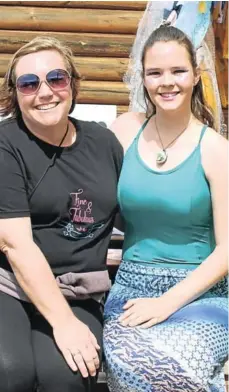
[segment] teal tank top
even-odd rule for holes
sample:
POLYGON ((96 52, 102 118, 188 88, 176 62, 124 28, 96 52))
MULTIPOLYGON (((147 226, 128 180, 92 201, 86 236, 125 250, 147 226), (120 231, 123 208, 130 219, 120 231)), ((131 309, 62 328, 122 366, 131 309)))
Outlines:
POLYGON ((171 170, 160 172, 150 169, 143 161, 138 152, 138 139, 149 120, 145 121, 133 142, 127 151, 125 156, 118 186, 118 198, 121 211, 125 221, 125 234, 123 252, 123 259, 144 264, 149 263, 154 266, 180 268, 193 270, 212 253, 215 247, 212 207, 210 189, 202 166, 201 159, 200 143, 207 127, 203 127, 198 145, 190 155, 180 164, 171 170))

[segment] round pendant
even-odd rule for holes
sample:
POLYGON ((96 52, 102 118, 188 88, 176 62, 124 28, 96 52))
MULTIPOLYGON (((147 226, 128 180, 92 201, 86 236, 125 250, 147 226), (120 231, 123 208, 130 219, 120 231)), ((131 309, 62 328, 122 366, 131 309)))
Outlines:
POLYGON ((157 154, 157 156, 156 160, 157 164, 164 164, 166 162, 167 158, 167 156, 166 151, 163 150, 157 154))

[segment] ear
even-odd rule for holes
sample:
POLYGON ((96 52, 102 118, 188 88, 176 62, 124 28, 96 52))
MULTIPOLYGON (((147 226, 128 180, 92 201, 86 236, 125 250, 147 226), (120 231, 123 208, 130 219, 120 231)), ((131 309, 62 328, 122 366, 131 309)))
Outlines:
POLYGON ((201 72, 199 67, 197 67, 195 71, 194 78, 194 86, 195 86, 197 85, 199 81, 201 76, 201 72))

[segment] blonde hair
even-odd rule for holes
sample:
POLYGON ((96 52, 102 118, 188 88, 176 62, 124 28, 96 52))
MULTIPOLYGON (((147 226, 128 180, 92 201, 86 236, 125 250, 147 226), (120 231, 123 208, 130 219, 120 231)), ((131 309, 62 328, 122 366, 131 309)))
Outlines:
POLYGON ((18 62, 20 58, 29 54, 34 53, 45 50, 54 50, 58 52, 62 57, 66 66, 67 70, 71 76, 72 100, 72 104, 69 113, 73 111, 75 105, 75 101, 79 91, 79 86, 81 77, 74 64, 73 59, 73 55, 71 49, 65 45, 57 39, 52 37, 42 36, 38 36, 26 44, 21 47, 13 56, 9 64, 8 69, 5 75, 3 83, 0 87, 0 115, 4 117, 11 115, 15 117, 19 116, 21 112, 17 101, 17 97, 15 84, 16 80, 15 69, 18 62))

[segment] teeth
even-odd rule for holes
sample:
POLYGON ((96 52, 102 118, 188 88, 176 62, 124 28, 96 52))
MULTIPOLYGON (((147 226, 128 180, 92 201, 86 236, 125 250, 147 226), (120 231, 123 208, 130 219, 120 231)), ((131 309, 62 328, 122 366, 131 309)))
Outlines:
POLYGON ((179 93, 176 92, 172 93, 163 93, 160 95, 167 97, 169 97, 174 96, 178 94, 179 93))
POLYGON ((57 103, 55 103, 53 104, 41 105, 37 106, 37 109, 40 110, 46 110, 51 109, 57 106, 57 103))

